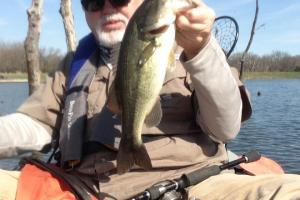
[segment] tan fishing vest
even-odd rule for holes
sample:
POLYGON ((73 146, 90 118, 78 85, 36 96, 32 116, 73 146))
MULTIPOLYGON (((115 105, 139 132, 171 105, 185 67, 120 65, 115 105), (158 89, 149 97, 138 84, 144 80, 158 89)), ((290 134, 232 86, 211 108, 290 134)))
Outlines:
MULTIPOLYGON (((182 66, 178 61, 176 70, 167 74, 164 85, 161 91, 160 95, 163 112, 163 118, 160 124, 156 127, 148 128, 144 127, 143 132, 144 142, 152 162, 153 169, 140 176, 140 169, 135 168, 130 172, 118 177, 116 173, 116 157, 117 153, 116 148, 120 140, 121 130, 120 122, 116 115, 110 112, 105 105, 108 93, 115 74, 107 66, 103 65, 98 68, 96 75, 89 88, 87 122, 87 129, 85 137, 85 141, 98 141, 106 146, 97 153, 89 154, 82 158, 81 164, 77 167, 76 171, 94 177, 98 177, 103 195, 110 194, 118 199, 124 199, 143 190, 159 180, 177 178, 182 174, 199 168, 205 166, 223 162, 227 159, 226 149, 224 143, 214 141, 196 125, 191 97, 192 93, 189 77, 182 66), (118 192, 122 187, 124 192, 118 192), (127 185, 131 185, 125 189, 123 187, 127 185)), ((52 80, 50 80, 40 89, 28 98, 26 102, 17 110, 26 114, 41 122, 49 130, 55 133, 59 130, 65 91, 65 84, 69 65, 71 60, 70 57, 66 57, 60 70, 55 72, 52 80)))
MULTIPOLYGON (((154 168, 169 167, 180 167, 192 165, 199 163, 206 164, 216 161, 220 162, 226 158, 225 148, 223 143, 218 143, 211 140, 209 136, 202 132, 195 122, 195 115, 191 99, 192 92, 189 77, 179 61, 175 71, 168 71, 163 87, 160 94, 160 98, 163 112, 163 117, 161 123, 156 127, 147 128, 145 125, 143 131, 143 138, 154 168)), ((88 119, 86 141, 96 141, 103 144, 110 149, 117 150, 121 135, 121 126, 119 118, 107 108, 106 103, 110 87, 114 79, 114 71, 110 69, 105 65, 101 65, 98 69, 95 77, 91 84, 88 99, 88 119)), ((111 152, 108 157, 102 153, 95 162, 99 162, 101 156, 103 164, 99 164, 100 168, 98 172, 104 172, 108 169, 112 170, 116 167, 115 158, 115 152, 111 152)))
MULTIPOLYGON (((152 159, 152 163, 154 168, 163 166, 176 167, 191 165, 198 163, 209 162, 206 160, 214 161, 214 156, 219 161, 226 159, 224 144, 215 142, 198 127, 195 122, 193 107, 191 101, 190 81, 185 70, 178 61, 176 70, 172 72, 168 72, 160 95, 163 112, 163 118, 160 124, 156 127, 148 128, 144 127, 143 132, 147 150, 152 159), (168 137, 163 136, 168 135, 168 137)), ((120 140, 120 133, 121 127, 116 115, 110 112, 106 106, 108 92, 114 77, 114 72, 105 65, 101 65, 98 69, 94 79, 89 88, 87 122, 87 128, 85 138, 86 141, 96 141, 100 142, 111 149, 116 149, 120 140)), ((31 96, 27 100, 17 111, 23 112, 42 122, 56 132, 59 130, 65 91, 65 84, 70 62, 70 56, 65 59, 60 71, 55 71, 53 80, 51 80, 39 90, 31 96)), ((108 154, 113 154, 108 161, 114 163, 105 166, 112 166, 107 169, 115 168, 115 151, 112 151, 108 154)))

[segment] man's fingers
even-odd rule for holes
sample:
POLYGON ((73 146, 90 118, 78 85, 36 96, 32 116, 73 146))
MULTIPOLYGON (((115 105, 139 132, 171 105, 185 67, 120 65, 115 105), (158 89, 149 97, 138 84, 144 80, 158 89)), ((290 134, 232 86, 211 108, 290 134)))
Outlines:
POLYGON ((201 21, 197 22, 191 22, 185 15, 181 15, 177 17, 176 22, 177 29, 183 30, 189 32, 197 32, 202 31, 210 27, 210 23, 202 23, 201 21))
POLYGON ((202 2, 201 0, 189 0, 191 1, 183 0, 178 0, 174 6, 173 4, 173 7, 174 11, 178 14, 186 11, 192 8, 198 7, 202 2))
POLYGON ((188 32, 188 34, 185 30, 184 34, 182 31, 178 30, 176 32, 176 40, 179 39, 184 39, 184 38, 188 40, 189 41, 193 41, 194 43, 197 42, 202 42, 203 38, 204 37, 205 37, 209 36, 210 32, 208 31, 203 31, 201 35, 198 34, 200 33, 194 32, 188 32))
POLYGON ((206 24, 192 23, 192 24, 181 21, 182 22, 178 22, 177 27, 177 29, 181 30, 187 33, 192 33, 194 32, 200 34, 198 33, 206 30, 206 29, 210 29, 208 28, 211 27, 206 24))
POLYGON ((192 58, 200 51, 210 38, 212 26, 214 22, 215 18, 215 13, 212 9, 207 6, 200 0, 190 0, 196 2, 194 5, 187 9, 177 12, 176 22, 176 29, 177 27, 176 36, 176 40, 179 45, 183 47, 185 54, 188 58, 192 58))
POLYGON ((215 14, 213 10, 212 9, 204 8, 196 7, 198 8, 193 8, 181 13, 177 15, 176 24, 178 27, 179 28, 184 29, 184 28, 189 26, 192 24, 207 24, 211 25, 214 21, 215 17, 215 14))
POLYGON ((194 8, 207 6, 202 2, 204 1, 198 0, 188 0, 190 1, 184 0, 181 0, 177 1, 173 8, 176 13, 179 14, 184 12, 188 10, 194 8))
POLYGON ((191 22, 202 22, 208 20, 212 20, 212 22, 215 18, 215 13, 212 9, 205 6, 206 7, 199 7, 187 10, 184 14, 191 22))

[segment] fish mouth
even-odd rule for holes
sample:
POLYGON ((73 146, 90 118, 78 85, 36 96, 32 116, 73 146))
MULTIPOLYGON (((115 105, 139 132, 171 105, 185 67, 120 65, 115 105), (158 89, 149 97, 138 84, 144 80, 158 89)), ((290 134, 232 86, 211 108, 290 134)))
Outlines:
POLYGON ((149 30, 147 33, 151 35, 158 35, 164 33, 168 29, 170 25, 164 25, 160 27, 152 30, 149 30))
POLYGON ((169 27, 174 24, 176 17, 176 16, 172 14, 173 15, 169 15, 162 18, 157 22, 153 24, 144 26, 142 29, 142 32, 147 33, 145 34, 156 35, 161 34, 168 30, 169 27))

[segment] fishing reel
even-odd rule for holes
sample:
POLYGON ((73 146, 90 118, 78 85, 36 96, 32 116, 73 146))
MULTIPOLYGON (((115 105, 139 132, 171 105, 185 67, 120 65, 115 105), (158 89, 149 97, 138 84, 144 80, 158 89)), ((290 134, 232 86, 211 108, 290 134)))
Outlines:
POLYGON ((166 180, 156 183, 149 188, 148 189, 132 198, 129 199, 132 200, 183 200, 185 195, 183 194, 186 194, 184 189, 182 189, 178 190, 177 183, 173 180, 166 180), (173 186, 176 185, 175 187, 173 186))
MULTIPOLYGON (((168 191, 163 194, 158 200, 183 200, 184 198, 183 199, 185 192, 185 190, 178 191, 174 190, 170 190, 172 191, 168 191)), ((152 187, 157 188, 166 188, 174 182, 175 181, 169 180, 164 180, 166 181, 162 181, 157 183, 152 186, 152 187)))

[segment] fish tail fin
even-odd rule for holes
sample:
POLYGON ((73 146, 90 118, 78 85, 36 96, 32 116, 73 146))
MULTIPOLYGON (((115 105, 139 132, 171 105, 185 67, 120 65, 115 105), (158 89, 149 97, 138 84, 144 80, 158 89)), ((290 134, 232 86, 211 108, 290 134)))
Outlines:
POLYGON ((141 144, 135 148, 130 147, 130 145, 129 145, 124 142, 126 144, 122 145, 122 140, 121 142, 117 158, 117 168, 118 174, 122 174, 127 172, 135 165, 137 165, 147 170, 151 169, 152 167, 151 160, 147 151, 144 144, 141 144))
POLYGON ((149 170, 153 167, 152 166, 151 160, 144 144, 140 144, 142 145, 134 152, 134 158, 135 164, 143 168, 144 169, 149 170))

